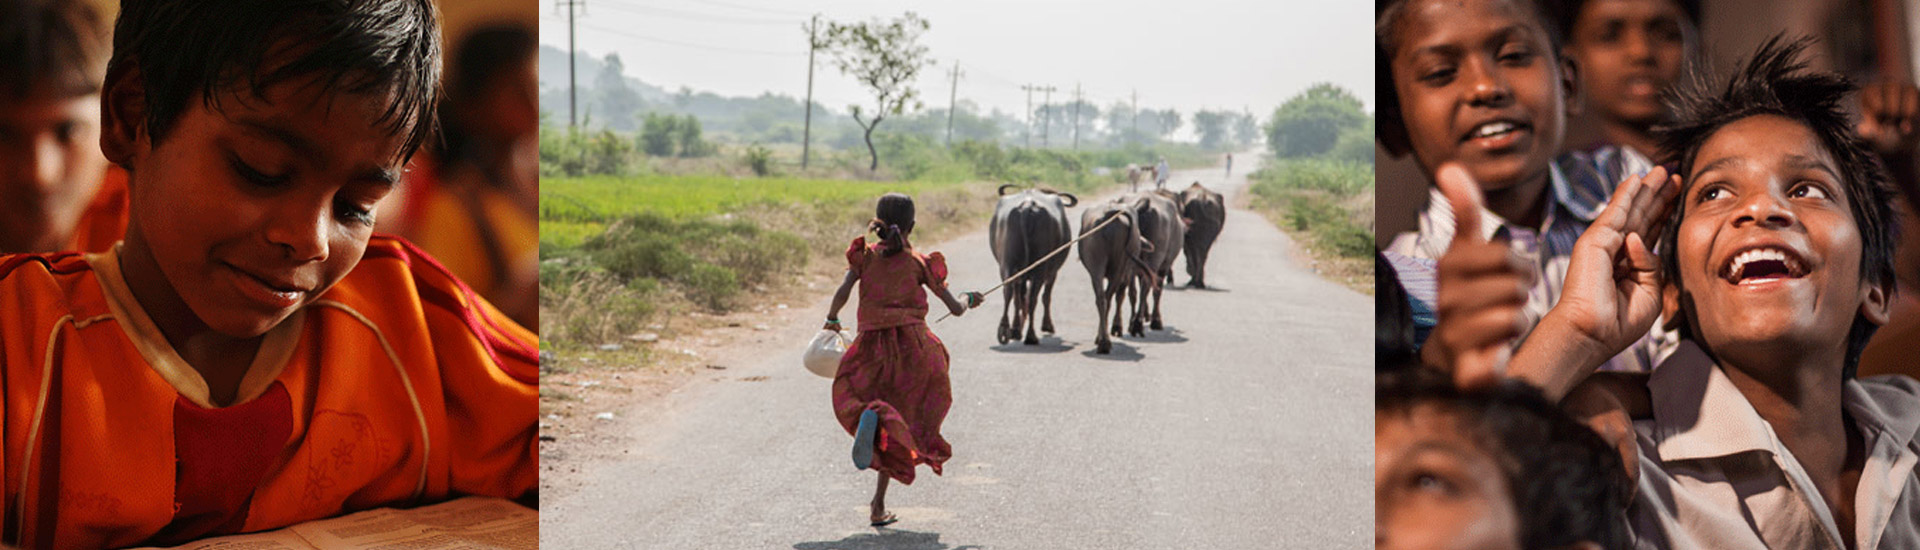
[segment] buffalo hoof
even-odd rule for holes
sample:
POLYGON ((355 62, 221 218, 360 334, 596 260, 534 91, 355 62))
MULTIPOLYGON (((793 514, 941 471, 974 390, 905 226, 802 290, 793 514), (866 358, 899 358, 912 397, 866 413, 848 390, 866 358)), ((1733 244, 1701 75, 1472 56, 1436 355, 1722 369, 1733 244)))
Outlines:
POLYGON ((1157 331, 1165 329, 1160 319, 1154 319, 1150 324, 1150 328, 1157 331))
POLYGON ((1039 345, 1040 340, 1034 331, 1030 327, 1022 343, 1029 346, 1039 345))
POLYGON ((1194 280, 1189 283, 1188 287, 1196 289, 1205 289, 1206 287, 1205 283, 1198 280, 1194 280))
POLYGON ((1011 339, 1009 335, 1010 329, 1004 322, 998 327, 996 335, 999 344, 1005 344, 1011 339))
POLYGON ((1101 354, 1110 354, 1112 347, 1111 341, 1103 338, 1096 342, 1096 353, 1101 354))
POLYGON ((1049 334, 1056 334, 1055 329, 1053 324, 1050 319, 1044 320, 1041 328, 1042 332, 1049 334))
POLYGON ((1130 325, 1129 330, 1129 334, 1135 337, 1141 337, 1145 336, 1144 324, 1140 320, 1135 320, 1130 325))

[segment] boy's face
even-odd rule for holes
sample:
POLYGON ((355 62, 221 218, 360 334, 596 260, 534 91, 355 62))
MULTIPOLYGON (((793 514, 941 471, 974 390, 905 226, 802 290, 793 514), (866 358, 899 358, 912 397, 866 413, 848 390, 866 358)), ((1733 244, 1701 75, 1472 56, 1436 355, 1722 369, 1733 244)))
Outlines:
POLYGON ((1572 80, 1551 48, 1550 39, 1529 6, 1520 3, 1498 0, 1437 1, 1410 0, 1396 27, 1391 69, 1411 148, 1420 164, 1430 173, 1446 162, 1460 162, 1487 192, 1501 190, 1545 176, 1548 163, 1560 147, 1572 80))
POLYGON ((99 149, 100 114, 98 93, 70 94, 41 89, 32 91, 24 97, 0 99, 0 252, 50 252, 67 248, 76 225, 99 186, 107 164, 99 149))
POLYGON ((1658 95, 1679 77, 1684 56, 1687 15, 1671 0, 1588 0, 1577 16, 1566 50, 1580 68, 1585 101, 1604 117, 1639 124, 1651 124, 1658 121, 1664 112, 1658 95))
MULTIPOLYGON (((156 143, 144 132, 127 144, 108 143, 107 151, 132 171, 128 255, 149 254, 169 289, 209 328, 237 339, 260 335, 324 292, 357 265, 371 234, 374 208, 398 180, 404 135, 391 135, 377 120, 388 98, 374 94, 320 94, 321 85, 311 79, 296 79, 267 88, 262 97, 226 92, 219 111, 193 99, 167 135, 156 143)), ((128 270, 129 284, 140 292, 133 268, 128 270)), ((108 141, 115 141, 123 132, 114 131, 108 141)))
POLYGON ((1735 121, 1710 136, 1699 149, 1683 198, 1684 215, 1678 229, 1676 251, 1682 286, 1693 298, 1693 314, 1703 341, 1719 354, 1774 353, 1781 349, 1844 351, 1851 322, 1859 312, 1884 322, 1885 293, 1861 279, 1862 238, 1852 214, 1838 164, 1807 127, 1784 117, 1761 115, 1735 121))
POLYGON ((1376 547, 1380 549, 1463 549, 1494 550, 1519 548, 1519 522, 1508 482, 1494 458, 1463 433, 1457 415, 1431 405, 1417 405, 1405 414, 1379 414, 1376 423, 1376 547))

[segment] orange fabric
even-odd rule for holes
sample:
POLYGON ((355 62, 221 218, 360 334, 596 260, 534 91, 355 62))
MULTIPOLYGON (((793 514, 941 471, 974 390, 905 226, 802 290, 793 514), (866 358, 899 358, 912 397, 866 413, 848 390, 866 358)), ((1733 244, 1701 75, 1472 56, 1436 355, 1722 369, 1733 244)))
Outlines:
POLYGON ((857 314, 859 331, 867 331, 923 323, 929 308, 926 293, 921 287, 944 287, 947 271, 944 256, 938 252, 923 256, 909 248, 889 257, 884 255, 880 244, 867 245, 863 236, 851 241, 846 254, 850 270, 858 276, 860 296, 857 314))
POLYGON ((69 249, 84 252, 104 252, 123 238, 128 221, 128 173, 117 165, 109 165, 106 171, 101 184, 75 228, 72 242, 69 249))
MULTIPOLYGON (((263 480, 253 487, 241 532, 259 531, 374 507, 425 504, 463 495, 518 497, 537 486, 537 363, 533 334, 507 320, 429 258, 397 238, 376 235, 360 265, 327 294, 276 329, 287 335, 278 374, 261 387, 277 383, 290 397, 292 430, 263 480)), ((176 489, 177 462, 175 423, 176 403, 194 393, 183 389, 165 341, 141 335, 146 315, 113 296, 127 295, 111 254, 0 255, 0 395, 4 396, 0 539, 26 547, 123 547, 147 541, 174 521, 180 495, 197 491, 176 489)), ((267 358, 276 333, 270 332, 260 354, 267 358)))

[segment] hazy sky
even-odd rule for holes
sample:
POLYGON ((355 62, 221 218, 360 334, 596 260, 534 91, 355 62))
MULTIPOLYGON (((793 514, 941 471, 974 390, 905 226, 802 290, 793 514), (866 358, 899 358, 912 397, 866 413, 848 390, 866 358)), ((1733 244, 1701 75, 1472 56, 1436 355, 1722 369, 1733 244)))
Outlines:
MULTIPOLYGON (((1369 4, 1350 0, 1107 0, 1103 1, 1021 0, 581 0, 587 5, 577 27, 577 48, 596 58, 619 52, 629 75, 673 91, 682 86, 734 96, 770 92, 802 98, 807 88, 807 47, 802 22, 814 12, 829 20, 851 21, 916 12, 932 24, 922 39, 939 65, 922 70, 917 86, 926 107, 943 107, 948 103, 954 61, 960 62, 959 98, 1020 114, 1027 97, 1020 84, 1054 85, 1053 101, 1068 101, 1077 82, 1088 100, 1105 107, 1137 90, 1140 107, 1175 108, 1188 118, 1195 109, 1249 109, 1262 118, 1281 102, 1315 82, 1330 81, 1351 90, 1372 109, 1374 91, 1369 4)), ((824 54, 817 59, 814 99, 839 111, 852 102, 871 103, 855 81, 839 73, 824 54)), ((541 0, 540 42, 565 50, 568 38, 566 18, 554 0, 541 0)))

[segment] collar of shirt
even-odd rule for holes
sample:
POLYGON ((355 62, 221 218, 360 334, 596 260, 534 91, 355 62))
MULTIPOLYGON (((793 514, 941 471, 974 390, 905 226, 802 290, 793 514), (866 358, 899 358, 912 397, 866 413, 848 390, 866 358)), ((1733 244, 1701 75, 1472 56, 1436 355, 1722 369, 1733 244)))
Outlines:
MULTIPOLYGON (((1577 227, 1573 227, 1575 235, 1591 222, 1605 204, 1606 194, 1603 187, 1600 192, 1578 188, 1586 185, 1576 183, 1565 175, 1560 163, 1556 162, 1549 168, 1551 200, 1540 228, 1530 228, 1517 225, 1482 207, 1482 238, 1508 237, 1517 234, 1539 235, 1549 233, 1564 221, 1577 221, 1577 227)), ((1420 216, 1417 247, 1422 255, 1437 259, 1444 254, 1454 236, 1455 223, 1451 206, 1436 186, 1429 186, 1429 203, 1420 216)))
MULTIPOLYGON (((1648 385, 1652 402, 1654 459, 1663 465, 1683 461, 1713 461, 1755 451, 1770 455, 1803 503, 1813 510, 1837 546, 1840 532, 1823 498, 1816 494, 1808 476, 1771 428, 1715 362, 1695 342, 1685 341, 1654 371, 1648 385)), ((1843 383, 1842 406, 1862 432, 1868 457, 1855 493, 1856 540, 1861 548, 1875 548, 1909 482, 1920 451, 1913 439, 1920 427, 1920 384, 1907 377, 1886 376, 1843 383)))

